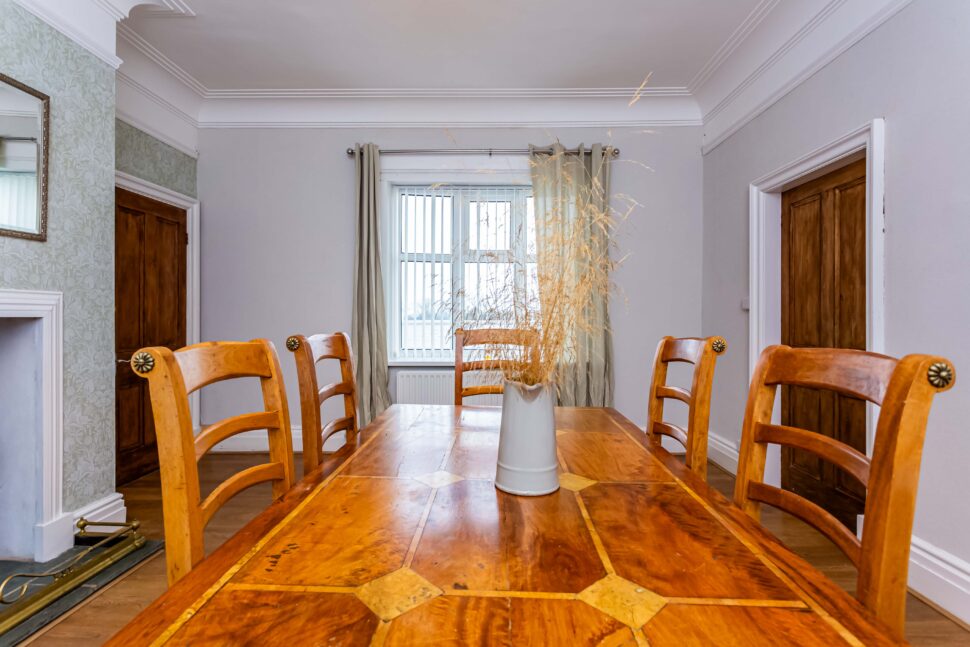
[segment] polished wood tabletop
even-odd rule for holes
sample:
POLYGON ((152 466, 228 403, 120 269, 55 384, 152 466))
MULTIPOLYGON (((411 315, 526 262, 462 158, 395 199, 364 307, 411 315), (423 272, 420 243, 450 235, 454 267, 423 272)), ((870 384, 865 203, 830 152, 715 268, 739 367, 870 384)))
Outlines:
POLYGON ((642 431, 612 409, 560 408, 556 413, 561 489, 543 497, 520 497, 502 493, 493 486, 501 409, 484 407, 396 405, 233 537, 124 628, 109 644, 358 645, 474 644, 479 645, 869 645, 896 644, 877 620, 821 573, 786 548, 664 450, 648 443, 642 431))

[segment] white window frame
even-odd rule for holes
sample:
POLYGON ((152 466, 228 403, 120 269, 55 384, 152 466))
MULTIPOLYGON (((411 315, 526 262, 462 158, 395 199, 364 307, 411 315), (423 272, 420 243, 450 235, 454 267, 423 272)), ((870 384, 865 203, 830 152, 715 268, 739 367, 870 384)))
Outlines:
POLYGON ((453 366, 453 359, 398 359, 394 357, 392 345, 395 339, 390 328, 395 318, 397 285, 391 286, 389 269, 394 258, 394 228, 393 217, 396 212, 394 202, 395 187, 403 185, 432 185, 437 183, 463 185, 531 185, 532 181, 527 155, 407 155, 381 157, 381 190, 380 194, 381 242, 382 266, 384 270, 385 307, 389 326, 388 335, 388 364, 392 367, 438 367, 453 366))

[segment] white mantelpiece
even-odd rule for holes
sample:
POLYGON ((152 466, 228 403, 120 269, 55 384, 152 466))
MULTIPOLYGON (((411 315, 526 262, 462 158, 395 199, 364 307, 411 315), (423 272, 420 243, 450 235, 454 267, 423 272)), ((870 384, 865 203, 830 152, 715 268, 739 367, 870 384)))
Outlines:
POLYGON ((54 558, 73 545, 74 515, 64 512, 62 502, 63 447, 62 394, 62 293, 21 290, 0 290, 0 398, 0 451, 16 454, 3 456, 3 465, 13 469, 5 481, 0 474, 0 506, 9 507, 0 526, 0 535, 7 533, 1 543, 10 554, 3 556, 44 561, 54 558))

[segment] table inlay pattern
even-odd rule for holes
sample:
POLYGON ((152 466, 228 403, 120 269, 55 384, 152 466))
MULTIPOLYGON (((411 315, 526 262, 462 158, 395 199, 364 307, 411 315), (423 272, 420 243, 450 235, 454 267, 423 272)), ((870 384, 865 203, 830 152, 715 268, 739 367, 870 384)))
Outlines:
POLYGON ((339 466, 157 636, 152 644, 304 644, 309 635, 322 644, 372 645, 457 644, 659 645, 702 644, 770 645, 793 644, 858 645, 863 643, 768 557, 758 544, 685 483, 686 478, 635 437, 636 430, 610 409, 557 409, 561 490, 542 497, 514 497, 496 490, 493 481, 500 415, 498 408, 411 407, 364 440, 350 458, 339 466))

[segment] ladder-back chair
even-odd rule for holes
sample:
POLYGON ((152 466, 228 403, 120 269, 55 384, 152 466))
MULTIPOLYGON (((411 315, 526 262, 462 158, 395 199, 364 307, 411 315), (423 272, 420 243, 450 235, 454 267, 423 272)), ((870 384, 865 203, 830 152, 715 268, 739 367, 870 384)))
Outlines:
POLYGON ((301 403, 304 475, 316 468, 323 461, 323 446, 328 438, 339 431, 345 431, 348 438, 358 432, 359 426, 357 391, 353 353, 349 338, 345 333, 338 332, 331 334, 316 334, 309 337, 294 335, 287 339, 286 346, 294 354, 298 375, 301 403), (339 361, 340 381, 319 387, 316 368, 317 362, 333 358, 339 361), (325 401, 337 395, 343 396, 344 416, 322 425, 321 407, 325 401))
POLYGON ((467 330, 460 328, 455 331, 455 404, 460 406, 465 397, 490 394, 503 394, 503 387, 502 383, 464 387, 464 372, 498 370, 501 366, 501 362, 488 358, 477 360, 466 361, 464 357, 465 348, 475 346, 518 346, 522 348, 522 365, 529 363, 537 352, 538 334, 532 330, 493 328, 467 330))
POLYGON ((663 436, 671 437, 684 446, 686 466, 701 478, 706 479, 707 469, 708 435, 712 383, 717 359, 727 348, 726 341, 720 337, 696 338, 676 338, 667 336, 660 341, 656 352, 650 389, 646 433, 651 443, 660 447, 663 436), (672 362, 684 362, 694 365, 690 390, 666 385, 668 366, 672 362), (688 405, 688 418, 687 429, 664 421, 664 399, 676 399, 688 405))
POLYGON ((131 364, 136 374, 148 380, 158 446, 163 505, 168 581, 173 584, 190 571, 204 556, 204 528, 218 509, 239 492, 261 482, 272 481, 274 499, 280 499, 293 485, 293 456, 290 424, 285 391, 278 359, 272 342, 258 339, 248 342, 209 342, 193 345, 174 351, 164 347, 145 347, 132 355, 131 364), (190 393, 216 382, 243 377, 256 377, 260 380, 264 410, 230 417, 204 428, 198 436, 194 437, 188 397, 190 393), (205 499, 201 499, 198 464, 203 455, 217 443, 242 432, 268 429, 270 462, 242 470, 216 487, 205 499))
POLYGON ((898 639, 904 636, 905 606, 911 537, 924 436, 933 396, 952 387, 955 376, 952 364, 944 358, 926 355, 908 355, 900 359, 858 350, 772 346, 763 351, 753 375, 745 412, 734 500, 747 514, 758 520, 761 503, 778 508, 807 522, 831 539, 858 569, 856 597, 891 629, 898 639), (837 466, 867 488, 862 541, 829 512, 797 494, 763 483, 767 444, 775 444, 803 450, 837 466), (828 390, 874 403, 880 407, 871 459, 851 446, 831 438, 799 428, 772 424, 771 419, 777 388, 782 385, 828 390))

